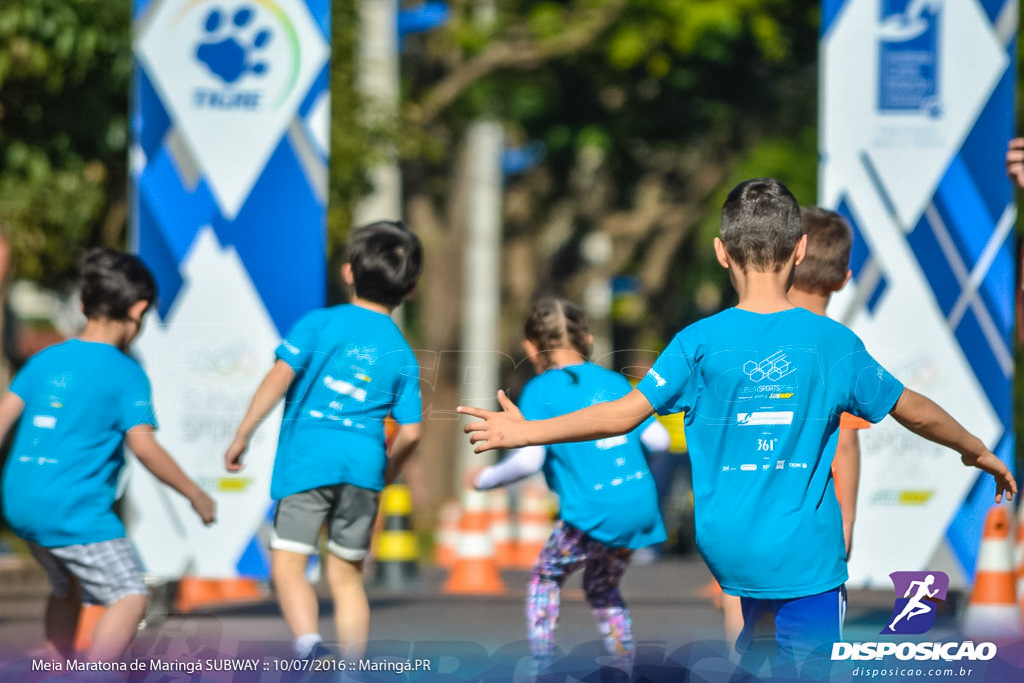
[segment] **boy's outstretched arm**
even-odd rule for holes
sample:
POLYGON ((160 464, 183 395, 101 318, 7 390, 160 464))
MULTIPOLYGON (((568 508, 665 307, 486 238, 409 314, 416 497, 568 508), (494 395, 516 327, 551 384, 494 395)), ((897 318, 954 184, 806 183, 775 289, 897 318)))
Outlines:
POLYGON ((388 452, 388 461, 385 476, 385 482, 389 485, 394 483, 406 461, 415 451, 422 437, 422 427, 420 423, 401 424, 388 452))
POLYGON ((237 429, 236 434, 224 456, 226 470, 233 472, 240 471, 243 467, 241 460, 254 431, 284 396, 295 376, 295 371, 284 361, 278 359, 264 378, 254 394, 245 416, 237 429))
POLYGON ((463 406, 458 407, 458 412, 480 418, 481 422, 469 423, 464 430, 469 434, 471 443, 477 444, 474 451, 478 453, 499 448, 516 448, 524 446, 586 441, 624 434, 632 430, 653 414, 653 409, 647 398, 638 390, 634 389, 624 397, 613 401, 595 404, 571 413, 543 420, 527 421, 516 406, 502 391, 498 391, 498 399, 503 411, 490 411, 478 408, 463 406))
POLYGON ((159 480, 177 491, 188 499, 193 509, 207 526, 215 520, 215 502, 190 478, 185 473, 156 440, 153 426, 145 424, 140 424, 130 429, 127 433, 126 441, 141 463, 159 480))
POLYGON ((20 417, 24 409, 25 404, 22 398, 13 392, 7 392, 0 401, 0 442, 6 437, 13 426, 20 417))
POLYGON ((966 465, 976 467, 993 475, 996 481, 995 502, 1001 502, 1005 492, 1007 500, 1011 500, 1017 492, 1016 482, 1004 463, 988 449, 981 440, 969 432, 945 411, 928 398, 909 389, 905 389, 890 413, 898 422, 911 431, 938 444, 948 447, 960 453, 962 462, 966 465))

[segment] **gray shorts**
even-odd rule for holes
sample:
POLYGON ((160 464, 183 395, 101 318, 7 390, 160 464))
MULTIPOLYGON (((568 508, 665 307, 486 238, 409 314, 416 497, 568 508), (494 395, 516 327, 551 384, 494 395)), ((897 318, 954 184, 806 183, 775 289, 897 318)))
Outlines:
POLYGON ((328 539, 327 550, 342 559, 355 562, 364 559, 367 555, 378 507, 380 492, 346 484, 340 484, 312 489, 285 497, 278 502, 274 519, 274 527, 270 543, 272 549, 311 555, 317 553, 317 543, 320 532, 326 521, 328 539))
POLYGON ((78 580, 83 592, 83 603, 109 605, 128 595, 135 594, 148 595, 148 590, 144 582, 142 565, 137 552, 132 543, 125 537, 95 543, 49 548, 30 542, 28 548, 47 573, 55 598, 67 597, 70 591, 73 578, 78 580))

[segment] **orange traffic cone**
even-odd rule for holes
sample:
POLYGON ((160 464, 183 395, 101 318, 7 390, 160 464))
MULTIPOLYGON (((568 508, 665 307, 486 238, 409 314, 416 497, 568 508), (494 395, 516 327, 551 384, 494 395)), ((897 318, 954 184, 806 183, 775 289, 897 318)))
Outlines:
POLYGON ((509 495, 507 489, 502 488, 488 491, 491 522, 491 535, 494 545, 496 562, 500 568, 509 568, 515 565, 516 544, 512 534, 512 529, 509 511, 509 495))
POLYGON ((516 568, 527 569, 532 568, 550 536, 553 525, 548 490, 542 480, 532 477, 524 482, 520 497, 518 520, 518 533, 514 565, 516 568))
POLYGON ((986 517, 983 537, 978 555, 974 584, 968 606, 965 612, 962 631, 971 638, 990 640, 1016 640, 1021 634, 1021 611, 1016 602, 1010 536, 1010 519, 1006 506, 994 506, 986 517))
POLYGON ((83 604, 79 614, 79 618, 73 642, 74 649, 78 652, 84 652, 89 649, 96 626, 99 620, 105 611, 105 606, 94 604, 83 604))
POLYGON ((504 594, 507 589, 500 576, 494 554, 494 548, 490 534, 490 521, 487 507, 488 497, 486 492, 469 490, 464 493, 465 505, 459 528, 458 553, 448 578, 442 587, 443 592, 462 594, 504 594))
POLYGON ((198 608, 238 602, 259 601, 267 596, 256 579, 241 578, 223 579, 208 579, 186 576, 179 580, 174 607, 178 613, 188 613, 198 608))
POLYGON ((447 500, 440 509, 437 528, 435 535, 434 560, 435 564, 446 569, 452 567, 457 556, 458 548, 460 513, 460 507, 457 500, 447 500))
POLYGON ((1024 618, 1024 505, 1018 505, 1016 524, 1016 539, 1014 549, 1014 560, 1013 564, 1015 573, 1016 592, 1022 614, 1022 618, 1024 618))

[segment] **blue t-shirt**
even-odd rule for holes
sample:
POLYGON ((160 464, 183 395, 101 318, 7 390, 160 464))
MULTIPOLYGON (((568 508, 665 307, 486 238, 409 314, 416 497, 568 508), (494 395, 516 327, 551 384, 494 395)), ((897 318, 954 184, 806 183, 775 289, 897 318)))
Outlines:
POLYGON ((312 488, 346 483, 374 490, 383 489, 386 464, 384 420, 389 413, 400 424, 419 423, 422 411, 418 364, 412 350, 391 318, 385 314, 348 304, 311 312, 298 321, 276 350, 276 356, 294 369, 297 375, 288 390, 270 490, 274 500, 312 488))
POLYGON ((125 536, 125 528, 113 511, 118 476, 125 462, 122 447, 125 432, 141 423, 155 426, 149 379, 139 364, 116 347, 102 343, 73 340, 48 348, 31 358, 14 379, 9 390, 19 396, 25 404, 3 475, 3 512, 15 533, 46 548, 99 542, 125 536))
MULTIPOLYGON (((560 518, 600 542, 611 547, 638 548, 665 541, 666 535, 658 505, 657 492, 642 449, 640 435, 649 421, 629 434, 595 441, 551 445, 547 447, 543 470, 549 487, 560 496, 560 518)), ((618 399, 633 389, 622 375, 589 363, 550 369, 528 382, 520 396, 520 410, 526 418, 532 420, 554 417, 578 410, 593 404, 618 399)))
POLYGON ((807 596, 836 588, 847 579, 842 521, 831 474, 840 416, 845 411, 875 423, 890 413, 904 387, 873 359, 857 336, 839 323, 799 308, 764 315, 734 308, 688 326, 674 338, 638 386, 659 415, 685 411, 685 428, 691 457, 698 548, 726 593, 749 597, 777 599, 807 596))

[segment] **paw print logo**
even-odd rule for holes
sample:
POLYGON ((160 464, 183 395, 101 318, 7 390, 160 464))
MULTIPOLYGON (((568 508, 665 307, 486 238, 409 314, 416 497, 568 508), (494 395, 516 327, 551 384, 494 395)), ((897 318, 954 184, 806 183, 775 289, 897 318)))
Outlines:
POLYGON ((218 8, 211 10, 204 23, 205 41, 197 47, 196 54, 197 59, 202 62, 217 76, 227 84, 232 84, 249 72, 258 76, 265 74, 268 68, 267 63, 258 61, 258 53, 267 47, 272 37, 271 30, 264 28, 260 29, 248 43, 243 35, 254 20, 254 12, 252 8, 242 6, 228 19, 225 12, 218 8))

